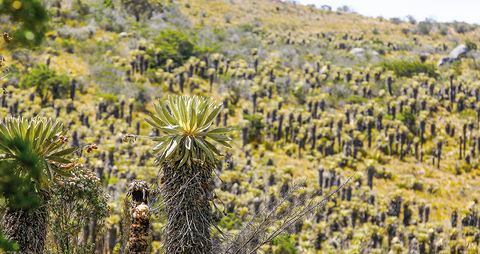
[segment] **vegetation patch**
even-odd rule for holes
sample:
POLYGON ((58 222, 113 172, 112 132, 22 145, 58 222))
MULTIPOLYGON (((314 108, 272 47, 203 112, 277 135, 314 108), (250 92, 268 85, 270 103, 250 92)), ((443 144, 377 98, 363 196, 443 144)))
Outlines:
POLYGON ((64 98, 68 97, 69 81, 69 77, 63 74, 59 74, 54 70, 45 65, 37 65, 30 70, 27 74, 23 75, 20 82, 20 86, 23 88, 29 88, 34 87, 44 102, 51 98, 55 99, 64 98))
POLYGON ((412 77, 421 73, 423 73, 433 78, 438 76, 437 69, 435 65, 431 63, 423 63, 417 60, 394 60, 390 61, 384 61, 379 65, 387 70, 392 71, 398 76, 401 77, 412 77))

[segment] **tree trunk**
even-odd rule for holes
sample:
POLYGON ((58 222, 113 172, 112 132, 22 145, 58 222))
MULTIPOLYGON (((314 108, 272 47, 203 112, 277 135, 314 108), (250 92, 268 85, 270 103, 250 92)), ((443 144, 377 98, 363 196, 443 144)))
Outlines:
POLYGON ((213 194, 214 184, 212 179, 213 165, 208 165, 200 160, 194 160, 189 167, 187 164, 177 169, 175 165, 164 164, 162 168, 163 174, 161 178, 161 188, 167 216, 167 224, 165 228, 165 241, 164 243, 165 253, 174 254, 208 254, 212 253, 212 244, 210 232, 212 221, 212 215, 211 202, 213 198, 213 194))
POLYGON ((2 219, 3 230, 6 237, 9 240, 17 242, 20 248, 20 253, 43 253, 44 251, 47 227, 48 212, 46 206, 42 206, 35 209, 17 209, 7 208, 2 219))

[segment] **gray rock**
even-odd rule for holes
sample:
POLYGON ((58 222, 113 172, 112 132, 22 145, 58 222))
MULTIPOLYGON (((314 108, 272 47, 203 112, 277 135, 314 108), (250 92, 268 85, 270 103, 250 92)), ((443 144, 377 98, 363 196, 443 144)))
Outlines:
POLYGON ((60 37, 63 38, 74 38, 78 40, 85 40, 93 36, 96 31, 97 27, 95 23, 95 21, 91 20, 87 26, 77 27, 71 27, 66 25, 62 27, 57 30, 60 37))
POLYGON ((461 44, 451 51, 448 57, 454 59, 458 59, 465 56, 468 52, 469 50, 467 46, 463 44, 461 44))
POLYGON ((352 48, 349 53, 355 57, 359 59, 365 59, 368 57, 372 58, 370 57, 376 58, 379 54, 379 53, 373 50, 367 50, 363 48, 352 48))
POLYGON ((462 44, 452 50, 447 57, 443 57, 443 58, 439 60, 438 65, 439 66, 452 63, 459 60, 464 57, 466 56, 469 51, 468 47, 466 45, 462 44))
POLYGON ((366 52, 364 48, 352 48, 354 49, 350 50, 350 54, 354 55, 355 56, 360 57, 364 56, 366 52))

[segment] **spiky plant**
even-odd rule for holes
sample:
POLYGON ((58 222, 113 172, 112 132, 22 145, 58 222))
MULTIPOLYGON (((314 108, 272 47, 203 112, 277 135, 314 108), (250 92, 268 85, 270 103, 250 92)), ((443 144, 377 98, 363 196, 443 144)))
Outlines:
POLYGON ((193 254, 200 253, 205 254, 212 253, 211 231, 212 217, 211 202, 213 198, 213 191, 214 187, 212 174, 217 158, 222 155, 213 144, 217 143, 230 148, 229 143, 230 139, 226 134, 232 129, 214 127, 213 123, 223 107, 207 98, 192 96, 173 96, 168 98, 164 104, 159 103, 155 104, 155 111, 147 121, 151 126, 158 129, 163 135, 154 139, 159 142, 154 148, 157 158, 157 163, 161 166, 162 174, 160 182, 164 205, 167 216, 167 224, 165 228, 165 239, 164 246, 166 253, 177 254, 189 253, 193 254))
POLYGON ((8 117, 0 122, 0 163, 8 165, 9 171, 21 178, 32 196, 38 200, 37 205, 33 206, 24 206, 15 200, 7 199, 7 208, 2 220, 4 232, 8 239, 18 243, 21 253, 43 253, 44 249, 48 214, 46 205, 48 201, 51 184, 60 176, 68 175, 69 169, 75 164, 66 157, 74 152, 75 148, 64 148, 67 140, 62 124, 50 119, 36 118, 30 119, 8 117))

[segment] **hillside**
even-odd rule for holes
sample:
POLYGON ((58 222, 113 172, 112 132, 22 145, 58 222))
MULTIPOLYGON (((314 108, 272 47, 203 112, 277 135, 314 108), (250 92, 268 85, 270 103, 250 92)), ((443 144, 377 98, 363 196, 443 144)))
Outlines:
MULTIPOLYGON (((321 10, 313 7, 273 0, 209 0, 147 1, 136 18, 129 1, 49 0, 46 4, 50 19, 43 43, 35 47, 1 44, 0 55, 4 56, 8 75, 0 83, 5 90, 0 99, 0 116, 45 116, 58 119, 69 128, 71 146, 82 147, 95 143, 99 148, 91 153, 79 153, 82 165, 96 174, 108 194, 109 213, 103 224, 91 223, 94 213, 77 233, 79 242, 91 244, 97 253, 122 253, 125 247, 124 225, 125 221, 124 202, 128 184, 133 180, 146 180, 154 189, 158 184, 158 169, 152 149, 154 142, 147 137, 156 133, 145 120, 156 100, 162 101, 172 94, 199 95, 213 98, 224 106, 215 125, 234 127, 232 149, 222 149, 225 156, 216 168, 215 195, 218 229, 213 236, 226 242, 252 218, 261 218, 286 196, 283 209, 295 211, 304 207, 309 201, 341 188, 323 205, 291 225, 279 236, 261 247, 259 253, 479 253, 480 221, 478 216, 480 135, 479 131, 480 115, 479 50, 480 28, 463 23, 412 22, 363 17, 359 14, 321 10), (450 55, 447 64, 438 65, 439 61, 450 55), (459 45, 463 54, 451 54, 459 45)), ((152 253, 163 253, 162 232, 166 219, 161 205, 152 203, 152 253)), ((47 239, 47 253, 61 253, 52 228, 47 239)), ((11 33, 17 27, 6 17, 1 17, 0 31, 11 33)), ((288 212, 274 212, 280 222, 288 212)))

